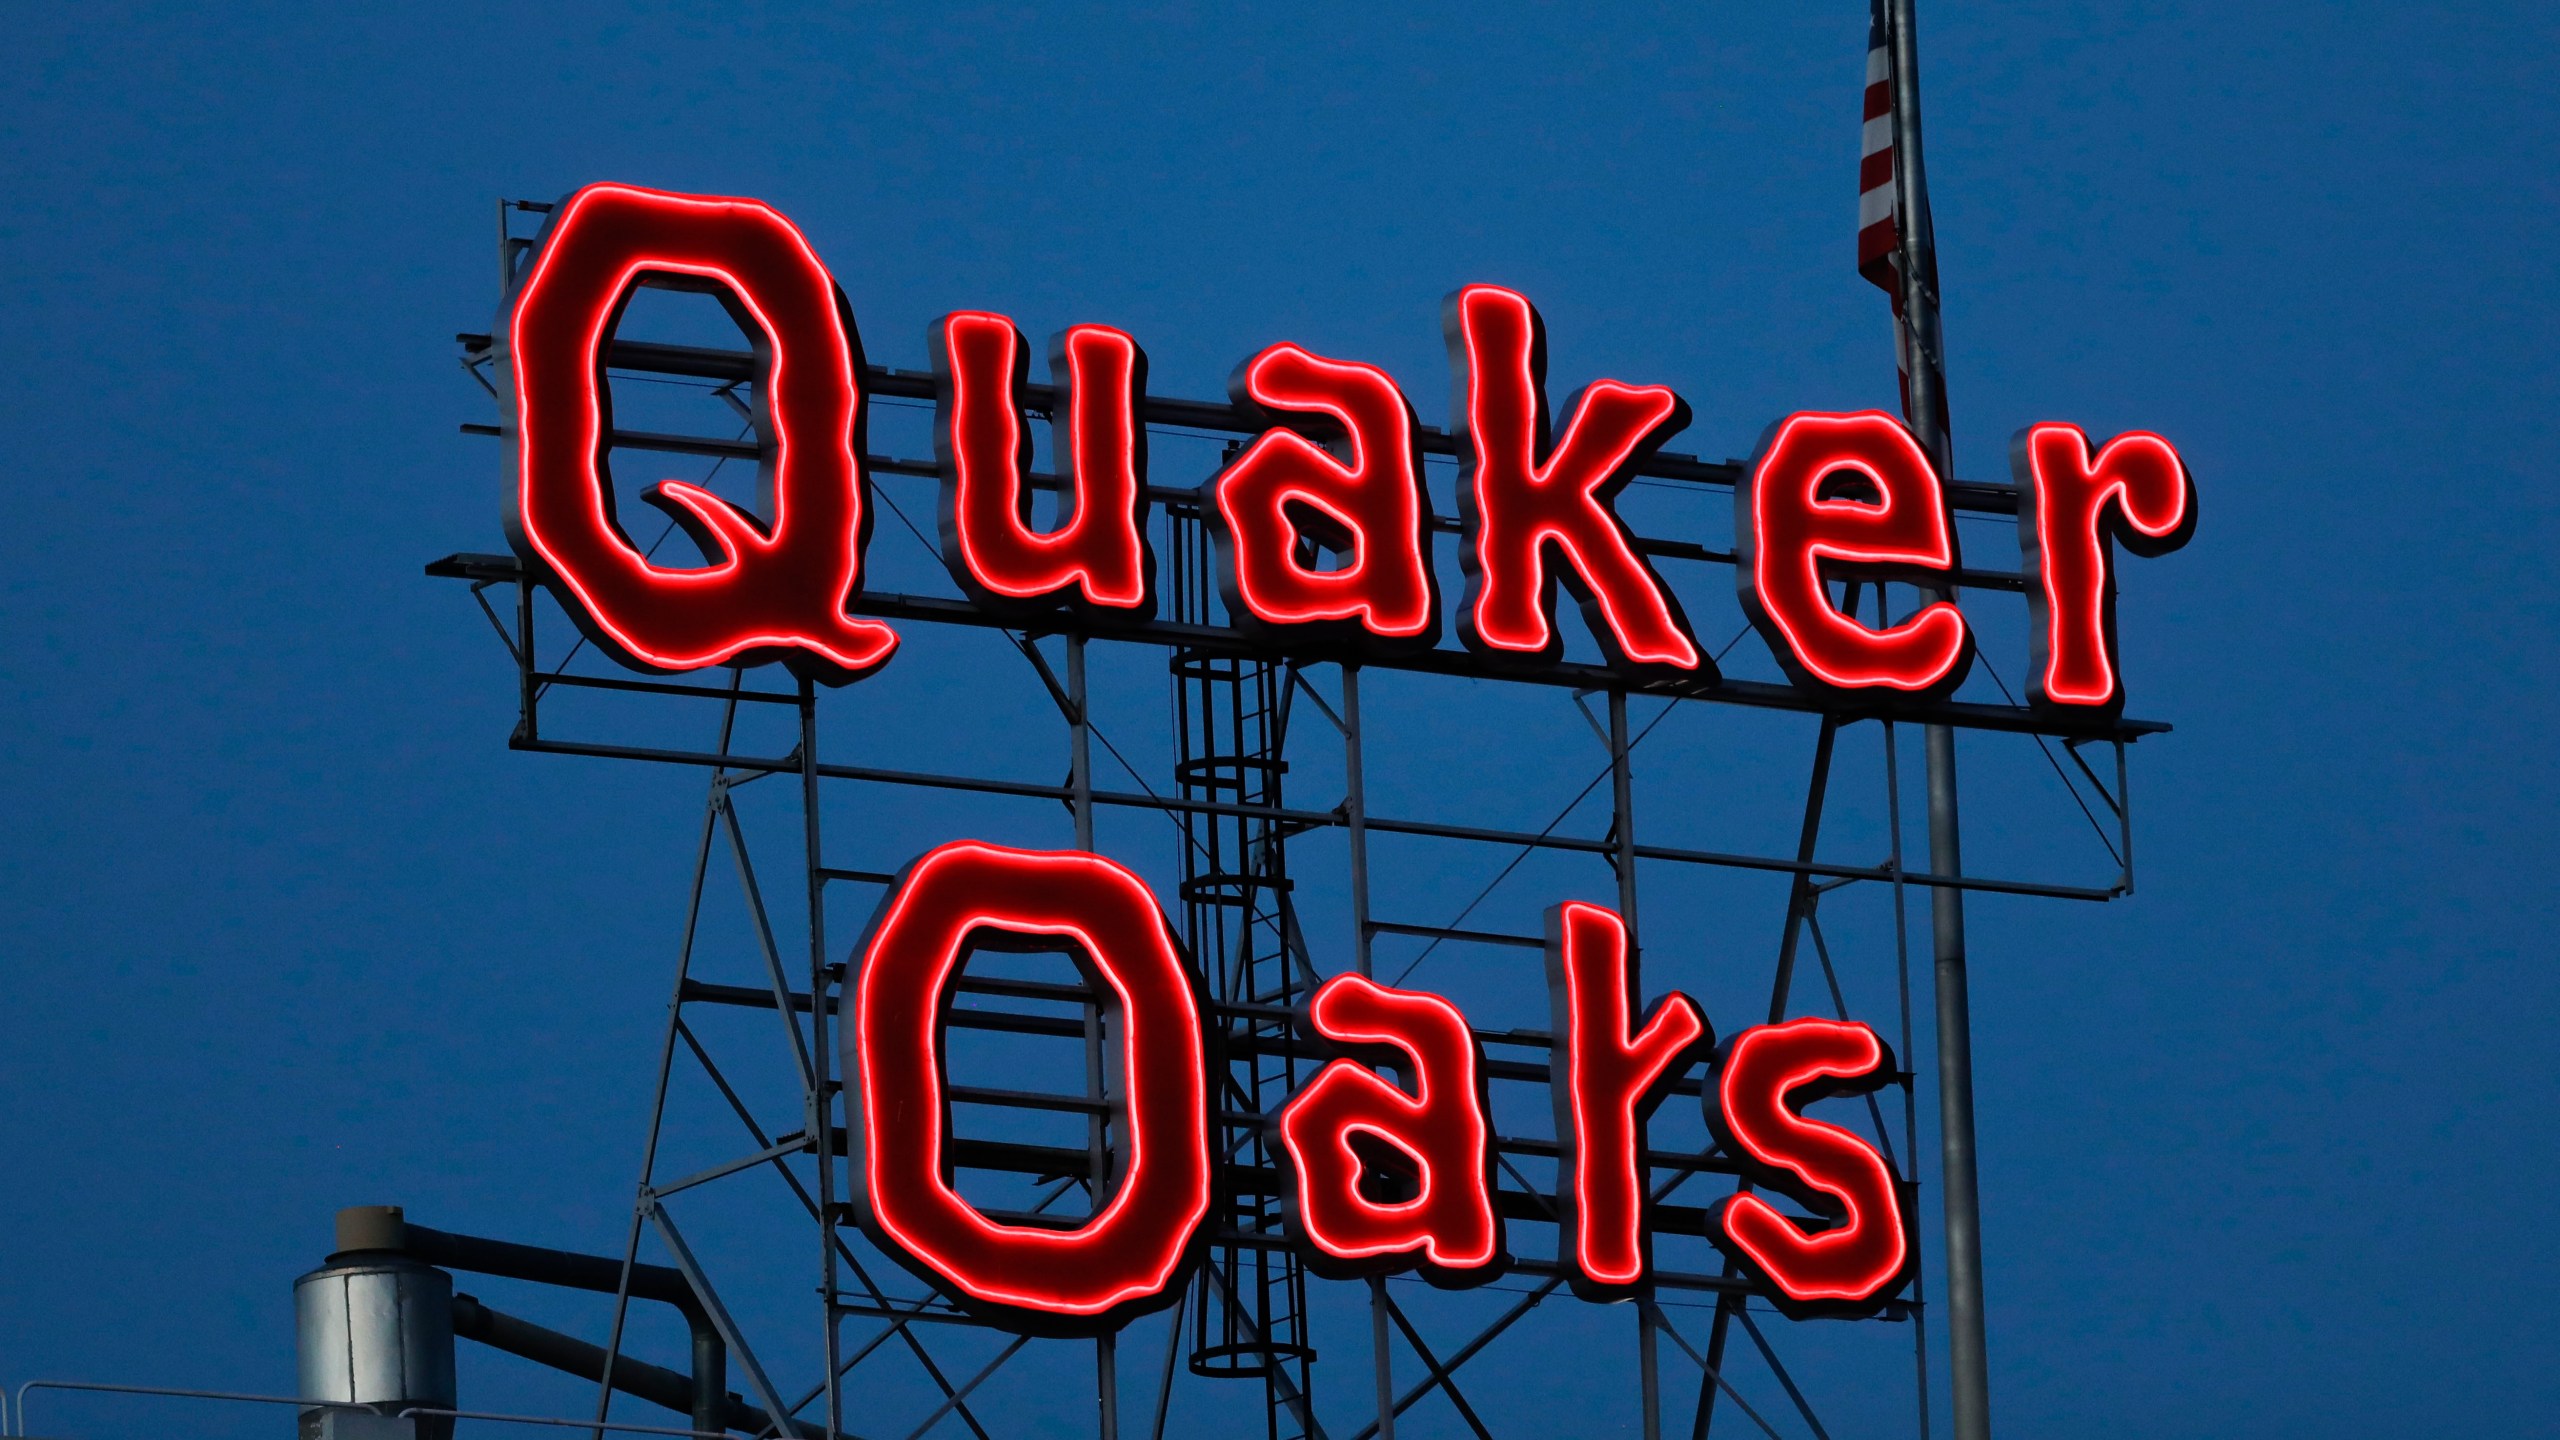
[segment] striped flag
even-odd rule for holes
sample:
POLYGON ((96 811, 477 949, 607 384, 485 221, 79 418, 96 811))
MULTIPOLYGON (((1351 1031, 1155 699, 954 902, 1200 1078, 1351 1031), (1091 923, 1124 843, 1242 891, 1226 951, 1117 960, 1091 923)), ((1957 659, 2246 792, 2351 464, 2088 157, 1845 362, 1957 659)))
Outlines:
MULTIPOLYGON (((1857 252, 1859 273, 1887 293, 1891 304, 1902 409, 1907 420, 1912 418, 1909 380, 1914 348, 1904 312, 1901 254, 1902 235, 1896 184, 1891 53, 1885 0, 1871 0, 1871 21, 1864 94, 1859 189, 1857 252)), ((1944 383, 1938 386, 1940 432, 1945 434, 1944 383)), ((1929 275, 1929 288, 1935 290, 1935 275, 1929 275)))

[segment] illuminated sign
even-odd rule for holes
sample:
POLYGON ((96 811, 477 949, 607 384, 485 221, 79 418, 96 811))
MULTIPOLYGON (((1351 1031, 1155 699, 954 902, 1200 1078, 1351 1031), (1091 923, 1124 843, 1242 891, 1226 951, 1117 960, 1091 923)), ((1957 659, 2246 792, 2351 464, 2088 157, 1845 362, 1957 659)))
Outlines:
MULTIPOLYGON (((1169 926, 1141 880, 1099 855, 1012 850, 965 840, 937 848, 910 866, 874 916, 840 1026, 859 1140, 857 1213, 867 1234, 966 1308, 1022 1329, 1054 1334, 1109 1327, 1177 1295, 1212 1203, 1209 1022, 1169 926), (953 1189, 942 1034, 959 971, 975 949, 1065 950, 1104 997, 1122 1086, 1113 1108, 1124 1129, 1088 1220, 1072 1228, 1002 1223, 984 1216, 953 1189)), ((1506 1255, 1481 1046, 1462 1011, 1444 997, 1342 973, 1315 989, 1300 1019, 1306 1033, 1336 1053, 1271 1119, 1289 1182, 1288 1231, 1314 1270, 1337 1278, 1414 1269, 1443 1286, 1477 1285, 1503 1273, 1506 1255)), ((1710 1233, 1792 1313, 1863 1314, 1895 1295, 1908 1277, 1910 1217, 1891 1167, 1866 1141, 1799 1113, 1820 1097, 1868 1092, 1894 1078, 1890 1050, 1862 1024, 1804 1020, 1745 1029, 1714 1056, 1705 1119, 1746 1173, 1812 1211, 1811 1228, 1747 1194, 1723 1203, 1710 1233)), ((1601 906, 1568 902, 1550 912, 1548 961, 1557 1019, 1553 1088, 1563 1160, 1553 1196, 1578 1292, 1604 1300, 1632 1293, 1649 1273, 1645 1123, 1670 1084, 1706 1056, 1707 1023, 1693 1000, 1674 991, 1630 1030, 1634 978, 1622 919, 1601 906)))
MULTIPOLYGON (((885 664, 898 640, 886 624, 852 615, 870 523, 860 344, 849 305, 800 232, 765 204, 597 184, 560 203, 510 296, 496 347, 516 444, 517 488, 509 532, 520 555, 600 644, 628 665, 661 672, 776 660, 835 684, 885 664), (754 340, 762 515, 675 480, 647 492, 703 549, 703 567, 654 564, 621 531, 613 511, 605 360, 621 308, 643 284, 710 289, 754 340)), ((1455 628, 1471 651, 1534 665, 1562 655, 1553 597, 1559 581, 1581 601, 1588 629, 1613 669, 1713 687, 1717 670, 1613 505, 1637 464, 1687 423, 1688 407, 1667 387, 1599 381, 1581 391, 1559 440, 1549 437, 1543 321, 1516 291, 1462 287, 1444 307, 1463 471, 1457 494, 1467 592, 1455 628)), ((1276 649, 1313 654, 1431 648, 1442 630, 1416 416, 1400 385, 1381 368, 1275 343, 1237 370, 1231 398, 1268 427, 1203 486, 1230 614, 1276 649)), ((1057 529, 1032 528, 1024 404, 1029 344, 1005 316, 961 311, 934 327, 943 558, 965 591, 988 606, 1148 616, 1156 609, 1147 548, 1146 356, 1133 337, 1103 324, 1073 326, 1051 348, 1067 488, 1057 529)), ((1829 587, 1856 578, 1951 584, 1959 561, 1946 487, 1909 431, 1891 415, 1805 413, 1775 425, 1736 492, 1736 576, 1743 607, 1794 684, 1822 703, 1942 697, 1964 679, 1975 640, 1957 606, 1940 601, 1882 629, 1842 612, 1829 587)), ((2166 440, 2135 432, 2094 450, 2076 427, 2046 424, 2023 431, 2015 448, 2023 561, 2036 625, 2032 688, 2040 706, 2108 714, 2123 703, 2115 650, 2113 548, 2154 556, 2183 545, 2196 519, 2192 481, 2166 440)))
MULTIPOLYGON (((1030 1333, 1101 1333, 1173 1300, 1216 1234, 1229 1157, 1218 1154, 1222 1026, 1151 890, 1106 857, 959 841, 931 850, 898 875, 858 950, 839 1016, 856 1220, 871 1239, 971 1314, 1030 1333), (1080 1220, 988 1210, 957 1188, 945 1038, 962 971, 985 949, 1064 953, 1096 999, 1109 1097, 1097 1101, 1090 1212, 1080 1220)), ((899 637, 857 610, 870 525, 862 351, 851 307, 799 231, 762 203, 596 184, 562 201, 512 287, 495 343, 518 467, 509 533, 526 567, 615 659, 659 673, 775 662, 840 685, 890 661, 899 637), (751 338, 758 509, 670 480, 646 491, 701 547, 701 565, 661 565, 634 545, 614 515, 609 357, 623 308, 646 285, 711 292, 751 338)), ((1417 1271, 1441 1286, 1481 1285, 1510 1266, 1504 1207, 1533 1198, 1559 1232, 1555 1271, 1595 1301, 1642 1293, 1667 1216, 1649 1168, 1648 1124, 1669 1095, 1696 1091, 1722 1167, 1747 1182, 1741 1193, 1679 1218, 1788 1314, 1871 1314, 1900 1293, 1915 1267, 1910 1191, 1884 1153, 1806 1107, 1908 1080, 1875 1032, 1856 1022, 1802 1019, 1717 1034, 1690 996, 1645 997, 1626 921, 1607 907, 1571 901, 1548 910, 1545 943, 1555 1174, 1550 1195, 1502 1190, 1482 1037, 1448 998, 1338 973, 1291 1017, 1313 1073, 1259 1123, 1279 1156, 1285 1240, 1326 1276, 1417 1271)), ((959 310, 931 330, 941 560, 973 604, 1012 623, 1103 631, 1155 616, 1150 496, 1199 511, 1217 542, 1220 588, 1237 634, 1272 653, 1346 661, 1432 650, 1443 630, 1421 425, 1398 380, 1376 366, 1273 343, 1234 372, 1231 403, 1261 429, 1191 493, 1150 489, 1145 352, 1129 333, 1093 322, 1063 330, 1046 349, 1056 475, 1031 473, 1031 343, 1005 314, 959 310), (1059 491, 1048 529, 1035 522, 1036 486, 1059 491)), ((1511 676, 1562 663, 1561 584, 1619 686, 1727 684, 1616 506, 1629 479, 1690 416, 1669 387, 1598 380, 1550 425, 1544 321, 1520 293, 1470 284, 1444 307, 1457 478, 1458 640, 1511 676)), ((1965 678, 1977 641, 1964 613, 1944 599, 1871 625, 1834 588, 1893 579, 1951 591, 1961 572, 1948 481, 1893 416, 1801 412, 1776 423, 1735 487, 1734 566, 1742 609, 1811 707, 1864 713, 1943 700, 1965 678)), ((2022 432, 2013 451, 2023 580, 2034 623, 2031 701, 2046 711, 2111 717, 2124 702, 2115 633, 2115 553, 2165 554, 2194 531, 2195 486, 2169 442, 2141 432, 2096 445, 2076 427, 2045 423, 2022 432)))

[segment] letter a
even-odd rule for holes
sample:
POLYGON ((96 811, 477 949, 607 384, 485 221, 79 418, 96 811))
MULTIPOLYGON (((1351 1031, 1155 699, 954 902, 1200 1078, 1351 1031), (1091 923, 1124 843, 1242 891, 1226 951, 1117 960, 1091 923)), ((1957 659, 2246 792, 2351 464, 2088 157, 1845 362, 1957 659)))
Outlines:
POLYGON ((1429 564, 1428 509, 1418 470, 1418 422, 1394 380, 1375 367, 1320 358, 1292 344, 1270 346, 1237 371, 1229 386, 1236 404, 1271 415, 1273 424, 1210 482, 1202 509, 1212 520, 1226 559, 1225 598, 1230 612, 1245 623, 1276 627, 1317 627, 1352 642, 1427 648, 1437 638, 1438 602, 1429 564), (1339 436, 1340 455, 1282 423, 1284 415, 1300 417, 1285 423, 1339 436), (1318 568, 1316 551, 1331 551, 1336 568, 1318 568))
POLYGON ((1472 1285, 1494 1277, 1503 1258, 1501 1222, 1492 1202, 1492 1146, 1479 1049, 1463 1016, 1439 995, 1381 987, 1363 976, 1345 974, 1318 987, 1306 1011, 1306 1025, 1316 1036, 1404 1073, 1402 1089, 1355 1059, 1332 1060, 1290 1101, 1273 1123, 1295 1182, 1291 1221, 1314 1267, 1333 1276, 1376 1274, 1420 1265, 1434 1284, 1472 1285))
POLYGON ((1554 1041, 1549 1087, 1562 1154, 1558 1174, 1558 1209, 1576 1293, 1595 1300, 1621 1299, 1643 1280, 1650 1263, 1646 1216, 1650 1191, 1643 1155, 1647 1118, 1692 1059, 1713 1040, 1696 1003, 1676 991, 1657 1004, 1631 1035, 1629 1026, 1638 973, 1622 917, 1600 906, 1568 901, 1547 911, 1547 959, 1554 1041))

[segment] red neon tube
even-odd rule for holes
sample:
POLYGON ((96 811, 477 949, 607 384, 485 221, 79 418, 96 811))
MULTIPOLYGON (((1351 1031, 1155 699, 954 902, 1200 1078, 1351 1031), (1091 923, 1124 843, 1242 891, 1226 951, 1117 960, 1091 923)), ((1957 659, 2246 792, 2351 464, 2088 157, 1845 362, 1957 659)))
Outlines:
POLYGON ((2032 701, 2040 706, 2115 712, 2124 703, 2116 640, 2114 546, 2151 558, 2182 548, 2195 531, 2197 508, 2193 479, 2169 441, 2148 432, 2128 432, 2097 449, 2077 426, 2049 422, 2021 431, 2011 445, 2012 472, 2020 489, 2019 532, 2033 622, 2032 701))
POLYGON ((1798 413, 1772 428, 1745 484, 1736 488, 1737 579, 1744 608, 1791 677, 1801 686, 1836 693, 1886 691, 1938 696, 1959 684, 1973 654, 1970 630, 1953 604, 1937 603, 1882 631, 1840 613, 1825 583, 1835 574, 1923 581, 1946 576, 1958 563, 1953 525, 1938 476, 1910 432, 1889 415, 1874 411, 1851 414, 1798 413))
POLYGON ((1714 1042, 1703 1016, 1690 998, 1675 991, 1654 1006, 1641 1025, 1630 1028, 1638 968, 1622 917, 1600 906, 1571 901, 1548 909, 1546 957, 1555 1047, 1551 1053, 1549 1086, 1559 1143, 1558 1208, 1577 1293, 1596 1300, 1624 1298, 1650 1270, 1648 1177, 1643 1158, 1647 1120, 1678 1076, 1714 1042))
POLYGON ((1273 415, 1275 428, 1265 431, 1211 482, 1212 510, 1225 560, 1228 607, 1241 621, 1274 627, 1311 627, 1350 638, 1428 648, 1438 633, 1438 602, 1429 564, 1428 507, 1418 468, 1418 421, 1394 381, 1377 367, 1325 359, 1286 343, 1268 347, 1239 370, 1230 387, 1237 402, 1273 415), (1347 455, 1338 455, 1278 421, 1282 415, 1322 416, 1344 432, 1347 455), (1311 562, 1311 548, 1329 549, 1342 559, 1337 569, 1318 569, 1311 562))
POLYGON ((1146 610, 1151 569, 1144 537, 1146 446, 1137 408, 1147 367, 1144 353, 1129 335, 1105 325, 1076 326, 1057 337, 1050 371, 1061 392, 1055 423, 1061 471, 1069 486, 1059 527, 1046 533, 1033 529, 1029 474, 1032 438, 1025 417, 1028 345, 1008 318, 983 312, 958 312, 936 325, 931 346, 938 393, 937 447, 944 477, 939 524, 945 563, 979 602, 1033 608, 1063 602, 1094 610, 1146 610))
POLYGON ((804 237, 775 210, 752 200, 670 194, 614 183, 582 188, 557 206, 498 326, 498 357, 517 441, 517 486, 508 528, 519 552, 602 648, 635 668, 669 672, 778 659, 831 684, 854 679, 886 662, 898 640, 886 625, 849 616, 869 527, 860 346, 849 307, 804 237), (607 453, 612 425, 604 356, 622 308, 637 287, 669 279, 708 284, 759 342, 757 441, 769 516, 759 517, 697 486, 668 479, 644 496, 684 527, 711 563, 698 569, 652 564, 617 524, 607 453))
POLYGON ((1187 964, 1150 891, 1130 871, 1090 853, 1021 851, 966 841, 943 845, 912 863, 873 921, 842 1020, 849 1121, 859 1127, 858 1212, 866 1234, 957 1301, 1045 1333, 1088 1333, 1111 1328, 1178 1295, 1210 1205, 1209 1086, 1200 1006, 1187 964), (943 1013, 968 952, 979 947, 1069 951, 1103 1000, 1125 1092, 1113 1117, 1112 1169, 1091 1218, 1071 1230, 998 1223, 975 1209, 953 1186, 942 1048, 943 1013))
POLYGON ((1280 1147, 1295 1180, 1290 1220, 1314 1268, 1334 1276, 1383 1273, 1419 1265, 1435 1283, 1466 1286, 1494 1277, 1503 1258, 1502 1223, 1493 1205, 1491 1132, 1478 1047, 1462 1014, 1442 996, 1380 986, 1362 976, 1345 974, 1324 983, 1309 1001, 1306 1023, 1316 1035, 1363 1057, 1331 1061, 1291 1099, 1276 1121, 1280 1147), (1374 1072, 1369 1062, 1402 1071, 1402 1086, 1374 1072))
POLYGON ((1669 388, 1597 381, 1577 396, 1562 441, 1551 448, 1545 389, 1546 343, 1543 322, 1528 299, 1508 289, 1478 284, 1455 292, 1444 307, 1444 328, 1457 384, 1453 412, 1468 452, 1459 487, 1463 562, 1471 591, 1461 619, 1461 637, 1477 651, 1554 660, 1563 652, 1553 621, 1556 583, 1560 578, 1581 602, 1588 624, 1614 665, 1713 673, 1672 594, 1646 563, 1612 504, 1638 463, 1688 423, 1688 406, 1669 388))

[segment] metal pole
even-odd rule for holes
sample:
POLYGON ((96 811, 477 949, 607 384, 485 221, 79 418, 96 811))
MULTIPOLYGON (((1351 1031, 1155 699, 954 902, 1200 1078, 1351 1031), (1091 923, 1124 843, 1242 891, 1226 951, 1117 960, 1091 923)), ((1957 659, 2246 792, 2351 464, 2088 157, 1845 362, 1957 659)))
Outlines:
MULTIPOLYGON (((1629 729, 1626 694, 1622 688, 1608 691, 1608 741, 1610 753, 1615 850, 1612 859, 1616 871, 1619 911, 1627 931, 1630 963, 1641 965, 1641 951, 1637 921, 1637 892, 1629 729)), ((1638 1300, 1637 1315, 1642 1440, 1661 1440, 1661 1410, 1657 1337, 1650 1296, 1638 1300)))
MULTIPOLYGON (((1089 852, 1094 848, 1085 640, 1081 636, 1069 636, 1066 643, 1066 676, 1071 715, 1071 791, 1076 849, 1089 852)), ((1095 1338, 1099 1440, 1117 1440, 1119 1428, 1115 1332, 1095 1338)), ((1087 1098, 1098 1103, 1104 1098, 1104 1032, 1100 994, 1092 994, 1084 1005, 1087 1098)), ((1108 1140, 1104 1116, 1098 1109, 1088 1117, 1089 1204, 1097 1214, 1105 1204, 1103 1190, 1108 1163, 1108 1140)))
POLYGON ((1661 1440, 1661 1414, 1659 1380, 1658 1343, 1653 1304, 1647 1299, 1636 1306, 1639 1325, 1639 1362, 1642 1403, 1642 1440, 1661 1440))
POLYGON ((1090 753, 1089 702, 1087 696, 1085 638, 1071 635, 1067 640, 1067 685, 1070 704, 1074 712, 1071 718, 1071 801, 1073 808, 1076 849, 1091 852, 1094 847, 1090 753))
POLYGON ((1619 910, 1627 930, 1630 958, 1640 961, 1641 949, 1638 938, 1635 839, 1633 831, 1629 732, 1625 690, 1615 688, 1609 692, 1608 707, 1615 849, 1612 861, 1617 871, 1619 910))
MULTIPOLYGON (((833 1113, 832 1045, 828 1044, 826 990, 829 978, 825 921, 825 873, 822 848, 816 694, 813 682, 804 676, 798 682, 802 803, 804 814, 804 854, 808 918, 813 1078, 806 1106, 805 1133, 812 1137, 817 1169, 817 1214, 821 1254, 821 1290, 825 1376, 825 1426, 829 1435, 843 1433, 840 1350, 837 1305, 837 1254, 833 1229, 836 1194, 833 1113)), ((786 1417, 776 1411, 777 1424, 786 1417)))
POLYGON ((1365 977, 1372 973, 1366 822, 1358 665, 1345 663, 1341 670, 1342 722, 1345 739, 1346 790, 1345 806, 1349 848, 1351 899, 1355 932, 1354 958, 1356 971, 1365 977))
MULTIPOLYGON (((1990 1425, 1963 894, 1959 889, 1935 885, 1931 890, 1953 1434, 1960 1440, 1988 1440, 1990 1425)), ((1908 372, 1912 430, 1943 477, 1953 476, 1950 439, 1939 419, 1945 412, 1942 337, 1934 282, 1934 238, 1926 195, 1916 41, 1916 0, 1890 0, 1892 95, 1904 311, 1911 349, 1908 372)), ((1929 725, 1924 734, 1931 871, 1949 877, 1962 874, 1954 735, 1946 725, 1929 725)), ((1952 586, 1930 587, 1930 598, 1952 598, 1952 586)))
MULTIPOLYGON (((1346 793, 1345 806, 1349 847, 1351 902, 1355 935, 1354 965, 1360 976, 1372 975, 1362 724, 1357 665, 1344 664, 1341 679, 1342 708, 1341 725, 1345 742, 1346 793)), ((1393 1389, 1388 1300, 1383 1277, 1371 1277, 1369 1302, 1377 1412, 1375 1430, 1378 1440, 1394 1440, 1396 1420, 1393 1389)))
POLYGON ((1377 1407, 1375 1433, 1377 1440, 1395 1440, 1396 1408, 1393 1388, 1385 1280, 1383 1276, 1371 1276, 1370 1281, 1374 1377, 1377 1407))

